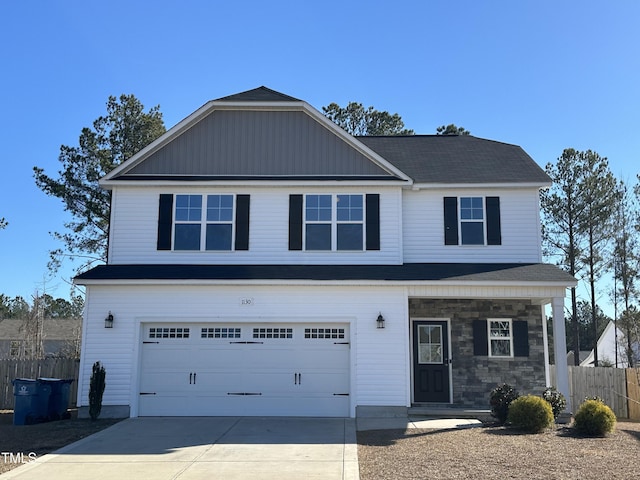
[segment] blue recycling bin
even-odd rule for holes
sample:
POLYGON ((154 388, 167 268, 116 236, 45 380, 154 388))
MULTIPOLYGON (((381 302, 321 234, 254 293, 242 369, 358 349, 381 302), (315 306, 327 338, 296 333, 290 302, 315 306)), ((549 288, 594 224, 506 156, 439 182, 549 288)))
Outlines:
POLYGON ((75 380, 71 379, 43 378, 39 378, 38 381, 42 389, 42 386, 48 386, 50 389, 47 412, 47 416, 49 420, 57 420, 71 417, 67 412, 71 383, 75 380))
POLYGON ((49 399, 51 391, 51 386, 43 384, 33 379, 23 379, 19 378, 12 381, 14 389, 14 425, 28 425, 48 420, 49 399))

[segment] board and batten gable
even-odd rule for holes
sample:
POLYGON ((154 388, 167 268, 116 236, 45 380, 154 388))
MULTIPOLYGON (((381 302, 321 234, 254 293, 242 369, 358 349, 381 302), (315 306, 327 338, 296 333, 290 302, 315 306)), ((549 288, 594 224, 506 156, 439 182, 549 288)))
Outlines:
POLYGON ((131 406, 131 416, 137 416, 136 406, 139 397, 142 327, 146 323, 187 324, 214 323, 221 326, 232 324, 348 323, 350 333, 350 416, 355 416, 356 405, 380 406, 385 405, 407 406, 409 393, 408 360, 408 315, 405 288, 401 286, 289 285, 166 285, 91 285, 87 292, 78 393, 78 407, 86 406, 92 366, 95 361, 100 361, 106 369, 106 389, 104 393, 103 406, 131 406), (110 311, 114 316, 114 326, 110 329, 104 329, 104 316, 110 311), (387 320, 384 329, 377 329, 376 320, 381 311, 387 320), (242 302, 249 297, 252 302, 242 302))
POLYGON ((394 174, 371 159, 363 150, 355 148, 357 142, 348 143, 346 139, 327 127, 327 120, 315 111, 315 119, 309 110, 292 110, 281 108, 275 110, 243 109, 227 110, 220 106, 140 161, 133 159, 133 165, 115 178, 131 180, 151 178, 210 177, 222 178, 327 177, 334 178, 338 176, 394 178, 394 174))
POLYGON ((539 205, 539 190, 535 187, 503 188, 470 188, 407 190, 403 191, 403 250, 405 263, 441 262, 498 263, 516 262, 531 263, 541 262, 541 239, 539 205), (445 245, 444 202, 445 197, 478 197, 499 199, 499 213, 500 239, 498 245, 445 245))
POLYGON ((402 191, 400 186, 335 186, 284 187, 266 183, 264 187, 248 186, 196 186, 185 183, 180 185, 149 187, 129 185, 113 187, 111 225, 109 247, 109 264, 356 264, 402 264, 402 191), (159 201, 161 194, 190 194, 195 195, 222 194, 249 195, 249 235, 248 250, 224 251, 189 251, 157 250, 159 201), (297 251, 289 249, 289 196, 306 194, 348 194, 379 195, 380 248, 376 250, 348 251, 297 251))

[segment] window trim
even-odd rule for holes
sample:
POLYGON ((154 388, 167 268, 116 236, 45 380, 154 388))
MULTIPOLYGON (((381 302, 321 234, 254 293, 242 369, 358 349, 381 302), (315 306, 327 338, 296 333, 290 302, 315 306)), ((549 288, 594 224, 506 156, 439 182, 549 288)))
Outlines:
POLYGON ((488 357, 493 358, 505 358, 510 359, 514 358, 514 335, 513 318, 487 318, 486 323, 487 325, 488 357), (491 336, 491 326, 492 322, 507 322, 509 326, 509 336, 507 337, 491 336), (509 355, 497 355, 493 353, 492 346, 492 340, 509 340, 509 355))
POLYGON ((177 193, 173 194, 171 242, 172 247, 171 250, 175 252, 215 252, 219 253, 236 251, 237 194, 233 193, 218 193, 212 192, 210 193, 177 193), (230 196, 232 199, 231 221, 211 221, 207 220, 208 201, 210 196, 230 196), (221 250, 215 249, 210 250, 206 248, 207 225, 227 225, 231 223, 231 231, 230 248, 221 250), (175 241, 176 229, 177 225, 200 225, 200 249, 177 249, 175 241), (200 196, 202 201, 201 206, 200 221, 190 220, 178 220, 176 214, 178 196, 200 196))
POLYGON ((367 251, 367 195, 360 193, 327 193, 323 192, 321 193, 306 193, 302 195, 302 250, 306 252, 345 252, 350 253, 367 251), (307 249, 307 225, 330 225, 331 248, 325 250, 307 249), (309 196, 327 196, 331 197, 331 220, 307 220, 307 200, 309 196), (362 216, 360 220, 338 220, 338 196, 360 196, 362 203, 362 216), (360 225, 362 228, 361 249, 338 249, 338 225, 360 225))
MULTIPOLYGON (((458 230, 459 246, 487 246, 486 219, 486 196, 459 196, 458 199, 457 211, 458 219, 458 230), (462 203, 462 199, 469 199, 473 202, 473 199, 480 199, 482 211, 482 220, 472 219, 462 219, 462 212, 463 208, 462 203), (467 223, 482 224, 482 243, 464 243, 463 232, 463 223, 467 223)), ((473 209, 473 205, 469 208, 473 209)))

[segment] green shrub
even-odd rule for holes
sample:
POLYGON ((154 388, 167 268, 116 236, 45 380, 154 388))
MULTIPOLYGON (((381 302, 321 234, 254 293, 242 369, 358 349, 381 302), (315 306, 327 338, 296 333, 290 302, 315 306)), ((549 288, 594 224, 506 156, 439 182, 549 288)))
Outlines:
POLYGON ((511 425, 531 433, 539 433, 550 427, 554 424, 554 418, 552 408, 550 404, 542 398, 534 395, 525 395, 514 400, 510 405, 508 411, 508 420, 511 425))
POLYGON ((566 407, 566 400, 563 394, 558 391, 553 387, 547 387, 542 394, 542 398, 548 402, 551 406, 553 413, 554 419, 557 419, 558 417, 566 407))
POLYGON ((592 436, 603 436, 613 431, 617 420, 615 415, 611 409, 601 400, 587 399, 579 408, 574 417, 574 428, 579 432, 585 435, 592 436))
POLYGON ((505 423, 507 419, 509 406, 513 401, 519 397, 519 395, 515 388, 504 382, 503 384, 499 385, 491 391, 490 396, 491 415, 497 419, 501 423, 505 423))

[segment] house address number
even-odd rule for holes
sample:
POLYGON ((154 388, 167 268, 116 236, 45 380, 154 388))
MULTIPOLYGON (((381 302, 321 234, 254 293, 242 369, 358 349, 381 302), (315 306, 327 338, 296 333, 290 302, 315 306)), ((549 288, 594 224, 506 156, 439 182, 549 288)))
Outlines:
POLYGON ((255 302, 253 298, 251 297, 242 297, 240 300, 240 305, 243 306, 253 306, 255 302))

